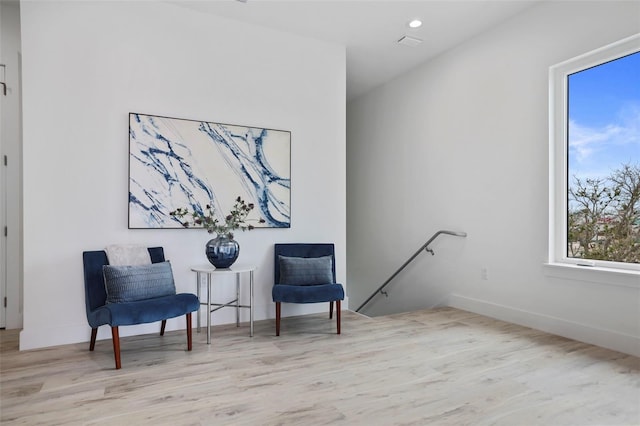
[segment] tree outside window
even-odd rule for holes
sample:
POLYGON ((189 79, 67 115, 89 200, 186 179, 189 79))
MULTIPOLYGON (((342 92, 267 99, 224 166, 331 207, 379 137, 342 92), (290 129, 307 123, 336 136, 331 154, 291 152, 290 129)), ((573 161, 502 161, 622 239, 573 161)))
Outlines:
POLYGON ((568 167, 566 187, 567 204, 566 221, 567 230, 566 257, 636 264, 640 264, 640 51, 629 55, 567 75, 567 161, 568 167))

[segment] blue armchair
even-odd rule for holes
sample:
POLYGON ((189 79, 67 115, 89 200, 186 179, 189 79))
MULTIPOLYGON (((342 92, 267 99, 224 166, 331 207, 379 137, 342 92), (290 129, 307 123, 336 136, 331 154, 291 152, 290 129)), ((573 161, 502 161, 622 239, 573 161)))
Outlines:
MULTIPOLYGON (((86 313, 88 322, 92 329, 90 345, 90 351, 94 351, 98 327, 102 325, 111 325, 116 370, 121 368, 119 333, 119 326, 148 323, 162 321, 160 335, 164 334, 166 319, 186 315, 187 343, 188 350, 192 350, 192 312, 197 311, 200 305, 197 296, 188 293, 176 294, 170 265, 165 261, 163 247, 148 248, 152 264, 146 267, 151 271, 141 279, 137 278, 144 288, 133 289, 116 280, 125 275, 115 268, 104 268, 109 262, 105 251, 84 251, 83 255, 86 313), (113 281, 118 288, 119 294, 108 294, 105 284, 105 274, 110 285, 113 281)), ((136 271, 144 271, 143 268, 136 271)))
POLYGON ((274 273, 274 285, 272 289, 272 297, 276 307, 276 335, 280 336, 281 314, 281 303, 310 303, 329 302, 329 318, 333 317, 334 301, 336 305, 337 334, 341 334, 341 302, 344 298, 344 290, 342 284, 336 283, 335 264, 335 251, 334 244, 326 243, 307 244, 297 243, 289 243, 285 244, 275 244, 274 251, 275 258, 274 273))

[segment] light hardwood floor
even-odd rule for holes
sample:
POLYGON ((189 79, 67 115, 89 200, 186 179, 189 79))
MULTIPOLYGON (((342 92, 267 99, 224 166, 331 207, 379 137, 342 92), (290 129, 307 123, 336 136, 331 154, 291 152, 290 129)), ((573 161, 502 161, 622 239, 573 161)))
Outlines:
POLYGON ((186 352, 185 332, 169 332, 163 337, 151 335, 122 338, 122 370, 115 371, 110 340, 99 341, 94 352, 88 352, 88 343, 18 352, 16 331, 0 331, 0 420, 1 424, 40 425, 407 425, 640 425, 640 359, 616 352, 450 308, 445 308, 374 318, 344 311, 341 336, 334 334, 335 323, 322 314, 283 319, 281 337, 275 337, 273 320, 256 322, 254 338, 249 338, 247 326, 219 326, 212 331, 212 345, 206 345, 206 333, 194 333, 193 352, 186 352))

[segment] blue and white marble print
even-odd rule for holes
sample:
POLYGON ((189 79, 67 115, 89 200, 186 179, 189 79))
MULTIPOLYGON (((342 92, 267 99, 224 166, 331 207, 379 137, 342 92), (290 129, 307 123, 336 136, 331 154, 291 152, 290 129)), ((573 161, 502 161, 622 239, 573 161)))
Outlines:
POLYGON ((254 203, 256 207, 248 218, 251 225, 267 227, 290 227, 290 132, 130 113, 130 124, 129 228, 179 228, 182 224, 168 213, 179 207, 185 207, 197 211, 203 211, 206 205, 212 203, 221 220, 229 211, 239 195, 248 203, 254 203), (258 218, 266 219, 264 224, 258 224, 258 218))

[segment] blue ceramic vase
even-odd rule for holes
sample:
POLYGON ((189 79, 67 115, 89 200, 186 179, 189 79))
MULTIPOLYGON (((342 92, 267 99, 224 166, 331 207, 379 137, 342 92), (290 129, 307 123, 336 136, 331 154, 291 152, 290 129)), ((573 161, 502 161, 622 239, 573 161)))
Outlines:
POLYGON ((215 238, 208 241, 206 245, 206 255, 210 263, 217 268, 221 269, 228 268, 236 261, 239 255, 239 243, 232 238, 234 237, 229 238, 229 234, 219 234, 215 238))

